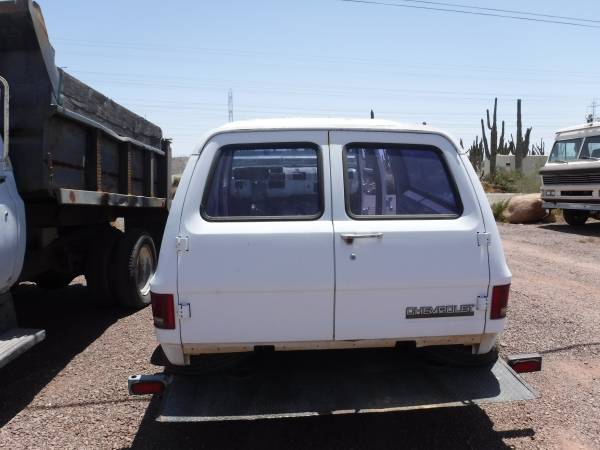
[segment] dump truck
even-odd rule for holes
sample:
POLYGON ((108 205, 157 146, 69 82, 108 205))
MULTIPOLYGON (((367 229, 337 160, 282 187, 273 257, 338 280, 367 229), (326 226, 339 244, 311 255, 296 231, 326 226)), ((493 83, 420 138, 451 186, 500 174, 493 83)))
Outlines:
POLYGON ((0 1, 0 92, 2 100, 0 172, 0 366, 44 337, 43 330, 23 330, 18 328, 10 288, 21 281, 31 281, 46 289, 63 288, 79 275, 85 275, 90 296, 102 304, 116 303, 128 308, 141 308, 150 302, 149 283, 157 263, 158 249, 168 213, 170 181, 170 140, 164 138, 160 127, 130 111, 56 66, 54 50, 50 43, 40 7, 30 0, 0 1), (120 227, 113 226, 118 219, 120 227))

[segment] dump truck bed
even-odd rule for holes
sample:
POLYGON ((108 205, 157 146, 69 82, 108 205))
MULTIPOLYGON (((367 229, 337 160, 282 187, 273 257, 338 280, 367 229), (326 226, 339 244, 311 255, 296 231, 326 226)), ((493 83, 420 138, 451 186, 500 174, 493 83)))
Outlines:
MULTIPOLYGON (((438 365, 428 362, 418 354, 407 355, 391 349, 371 350, 328 351, 276 353, 263 356, 253 356, 247 361, 225 370, 210 370, 210 364, 205 363, 208 372, 188 375, 171 375, 165 391, 157 420, 163 422, 196 422, 265 419, 322 415, 386 412, 534 399, 537 395, 531 387, 501 359, 491 366, 461 368, 438 365)), ((223 364, 216 359, 214 365, 223 364)))
POLYGON ((165 140, 159 127, 120 105, 56 66, 54 54, 39 6, 30 0, 0 1, 0 75, 7 79, 11 88, 10 119, 10 153, 19 192, 24 199, 51 199, 56 202, 72 205, 164 207, 169 193, 169 168, 170 150, 169 141, 165 140), (134 201, 123 196, 159 198, 164 201, 134 201), (83 195, 80 190, 98 194, 83 195), (108 197, 101 193, 120 195, 108 197))

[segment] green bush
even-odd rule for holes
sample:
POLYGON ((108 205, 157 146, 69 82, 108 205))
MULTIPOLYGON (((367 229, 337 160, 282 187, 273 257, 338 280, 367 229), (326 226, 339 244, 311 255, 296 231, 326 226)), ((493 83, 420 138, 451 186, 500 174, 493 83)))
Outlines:
POLYGON ((504 200, 506 201, 502 201, 494 203, 491 206, 494 217, 497 222, 503 222, 504 220, 504 215, 503 217, 504 212, 508 206, 509 200, 504 200))
POLYGON ((541 181, 539 175, 526 175, 516 172, 499 170, 493 178, 488 175, 484 176, 482 180, 493 187, 495 191, 499 192, 514 193, 535 193, 540 191, 541 181))

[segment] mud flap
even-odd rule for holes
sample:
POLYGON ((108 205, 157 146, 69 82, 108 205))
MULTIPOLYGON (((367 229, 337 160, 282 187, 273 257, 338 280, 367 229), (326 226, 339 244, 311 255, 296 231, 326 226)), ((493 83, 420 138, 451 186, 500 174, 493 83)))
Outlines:
POLYGON ((501 359, 491 366, 470 368, 461 368, 430 365, 416 355, 407 356, 392 350, 352 350, 337 352, 316 352, 276 353, 230 370, 191 375, 173 375, 163 395, 158 422, 201 422, 235 420, 249 420, 324 415, 387 412, 535 399, 538 395, 501 359))

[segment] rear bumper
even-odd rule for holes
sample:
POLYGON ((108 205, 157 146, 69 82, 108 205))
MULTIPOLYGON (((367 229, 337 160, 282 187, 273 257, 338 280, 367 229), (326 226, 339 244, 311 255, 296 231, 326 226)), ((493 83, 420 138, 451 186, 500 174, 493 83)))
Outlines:
POLYGON ((129 379, 130 392, 135 393, 132 384, 144 382, 156 383, 156 391, 164 390, 157 420, 163 422, 198 422, 269 419, 337 414, 375 413, 534 399, 538 394, 501 358, 493 366, 465 367, 454 367, 429 364, 417 355, 405 354, 387 350, 370 350, 358 352, 331 352, 271 353, 223 370, 209 370, 196 374, 134 376, 129 379))
POLYGON ((584 201, 580 202, 566 201, 550 201, 547 199, 542 199, 543 202, 542 207, 548 209, 559 209, 593 211, 600 211, 600 203, 585 203, 584 201))
POLYGON ((549 209, 567 209, 596 211, 600 210, 600 184, 543 184, 540 188, 544 208, 549 209), (551 196, 546 194, 552 192, 551 196))
POLYGON ((332 350, 355 349, 384 348, 394 347, 400 342, 414 342, 416 347, 456 345, 474 345, 478 353, 486 353, 490 351, 496 340, 498 333, 490 334, 461 335, 451 336, 402 338, 390 339, 322 341, 288 342, 246 343, 221 344, 217 343, 190 343, 181 345, 161 344, 165 355, 172 365, 189 365, 190 356, 197 355, 225 353, 252 352, 257 347, 269 347, 276 351, 332 350))

